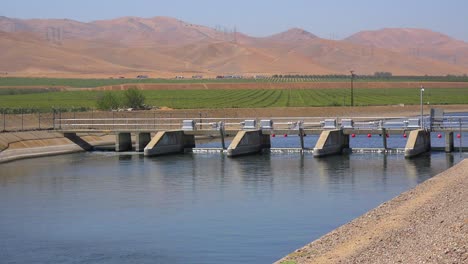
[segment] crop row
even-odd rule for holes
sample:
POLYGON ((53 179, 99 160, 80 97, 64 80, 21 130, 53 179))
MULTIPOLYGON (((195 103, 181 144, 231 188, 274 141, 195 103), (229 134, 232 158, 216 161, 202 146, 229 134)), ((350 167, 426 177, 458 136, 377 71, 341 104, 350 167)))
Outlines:
MULTIPOLYGON (((164 106, 180 109, 213 108, 241 108, 264 107, 287 107, 332 106, 350 106, 351 97, 349 89, 285 89, 279 90, 249 89, 247 90, 166 90, 162 91, 152 90, 143 90, 142 92, 146 98, 146 104, 159 107, 164 106)), ((62 92, 51 92, 31 94, 16 94, 0 96, 0 108, 36 108, 40 109, 81 107, 94 108, 97 98, 103 93, 96 91, 64 91, 62 92)), ((391 89, 354 89, 354 105, 381 105, 420 104, 420 89, 403 89, 393 88, 391 89)), ((424 104, 468 104, 468 88, 435 88, 426 90, 424 94, 424 104)))

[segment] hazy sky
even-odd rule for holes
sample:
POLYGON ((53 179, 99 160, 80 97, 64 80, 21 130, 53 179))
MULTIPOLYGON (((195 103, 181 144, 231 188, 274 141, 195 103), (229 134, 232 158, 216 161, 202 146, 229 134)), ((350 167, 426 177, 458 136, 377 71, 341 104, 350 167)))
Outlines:
POLYGON ((66 0, 3 0, 0 6, 0 15, 17 18, 67 18, 84 22, 127 16, 138 16, 143 17, 166 16, 174 17, 188 22, 213 27, 217 25, 230 28, 236 27, 238 31, 254 36, 264 36, 283 31, 293 27, 299 27, 324 38, 340 39, 362 30, 369 30, 387 27, 400 27, 425 28, 440 32, 462 40, 468 41, 468 0, 462 0, 358 0, 326 0, 322 1, 290 0, 279 1, 273 0, 239 0, 235 1, 205 0, 184 1, 180 0, 66 0))

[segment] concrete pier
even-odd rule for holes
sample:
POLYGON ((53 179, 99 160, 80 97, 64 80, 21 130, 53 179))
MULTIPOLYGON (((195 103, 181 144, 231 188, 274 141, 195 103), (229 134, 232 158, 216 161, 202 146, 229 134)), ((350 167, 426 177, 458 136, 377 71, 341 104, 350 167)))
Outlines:
POLYGON ((261 130, 251 130, 249 131, 239 131, 231 143, 227 150, 227 156, 232 157, 242 155, 252 154, 260 152, 263 148, 271 148, 270 135, 264 135, 261 130))
POLYGON ((169 154, 182 153, 187 149, 191 149, 195 147, 195 139, 194 135, 185 135, 183 131, 159 131, 153 138, 144 149, 144 156, 153 156, 169 154))
POLYGON ((431 147, 430 132, 428 132, 424 130, 418 129, 420 130, 414 130, 410 132, 405 149, 405 158, 410 158, 426 152, 430 151, 431 147))
POLYGON ((387 132, 385 128, 383 128, 382 131, 381 135, 383 140, 383 148, 386 149, 388 148, 387 145, 388 147, 387 142, 387 132))
POLYGON ((125 132, 118 132, 120 133, 116 133, 116 138, 115 151, 118 152, 127 151, 132 150, 132 146, 131 133, 125 132))
POLYGON ((445 152, 449 153, 454 151, 454 133, 452 132, 445 132, 445 152))
POLYGON ((341 154, 344 150, 349 148, 349 135, 345 135, 342 130, 324 130, 320 135, 313 152, 314 157, 321 157, 336 154, 341 154))
POLYGON ((143 152, 145 147, 146 147, 151 140, 151 133, 143 132, 139 132, 141 133, 136 133, 136 152, 143 152))

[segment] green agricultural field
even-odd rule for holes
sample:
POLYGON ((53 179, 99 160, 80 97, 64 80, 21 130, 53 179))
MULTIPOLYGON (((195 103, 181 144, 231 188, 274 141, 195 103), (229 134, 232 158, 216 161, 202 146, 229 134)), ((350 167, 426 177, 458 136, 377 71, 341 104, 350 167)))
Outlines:
MULTIPOLYGON (((350 82, 350 76, 346 75, 281 75, 276 77, 269 77, 256 79, 252 78, 236 79, 193 79, 189 78, 185 79, 99 79, 67 79, 45 78, 34 78, 6 77, 0 78, 0 87, 31 86, 62 87, 85 88, 92 88, 101 86, 127 84, 176 83, 263 83, 274 82, 286 83, 309 82, 350 82)), ((357 75, 355 79, 356 82, 468 82, 468 76, 395 76, 389 77, 367 76, 361 76, 357 75)))
POLYGON ((6 78, 0 78, 0 86, 6 86, 10 87, 21 86, 43 86, 56 87, 89 88, 93 88, 102 86, 126 84, 135 84, 180 83, 234 83, 257 82, 268 82, 268 79, 149 79, 107 79, 66 79, 44 78, 24 78, 8 77, 6 78))
MULTIPOLYGON (((216 108, 291 107, 345 106, 350 106, 350 89, 290 89, 284 90, 250 89, 248 90, 142 90, 146 98, 146 104, 159 107, 164 106, 179 109, 216 108)), ((35 108, 46 112, 52 108, 76 108, 80 107, 95 108, 97 98, 103 93, 98 91, 60 91, 29 94, 6 94, 0 95, 0 108, 35 108)), ((420 89, 393 89, 354 89, 354 101, 356 106, 383 105, 389 105, 404 104, 409 105, 420 104, 420 89)), ((468 104, 468 88, 439 88, 437 89, 425 89, 424 104, 468 104)), ((122 96, 122 92, 115 92, 117 96, 122 96)))

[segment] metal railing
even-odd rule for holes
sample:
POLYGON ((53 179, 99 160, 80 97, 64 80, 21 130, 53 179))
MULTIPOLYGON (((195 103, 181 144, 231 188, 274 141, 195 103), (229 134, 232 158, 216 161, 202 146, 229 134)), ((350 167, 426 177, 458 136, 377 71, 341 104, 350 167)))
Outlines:
POLYGON ((371 117, 345 118, 303 117, 279 117, 257 118, 202 118, 198 117, 192 118, 83 118, 55 118, 53 126, 55 130, 73 130, 77 131, 84 130, 117 131, 132 131, 149 130, 153 131, 183 129, 186 130, 219 130, 221 126, 226 130, 259 129, 282 130, 294 130, 333 129, 374 130, 386 129, 387 130, 410 130, 423 128, 429 131, 441 131, 448 130, 452 131, 461 130, 465 131, 468 130, 468 116, 445 116, 441 119, 437 120, 432 120, 427 116, 422 123, 420 118, 392 117, 381 118, 371 117))

